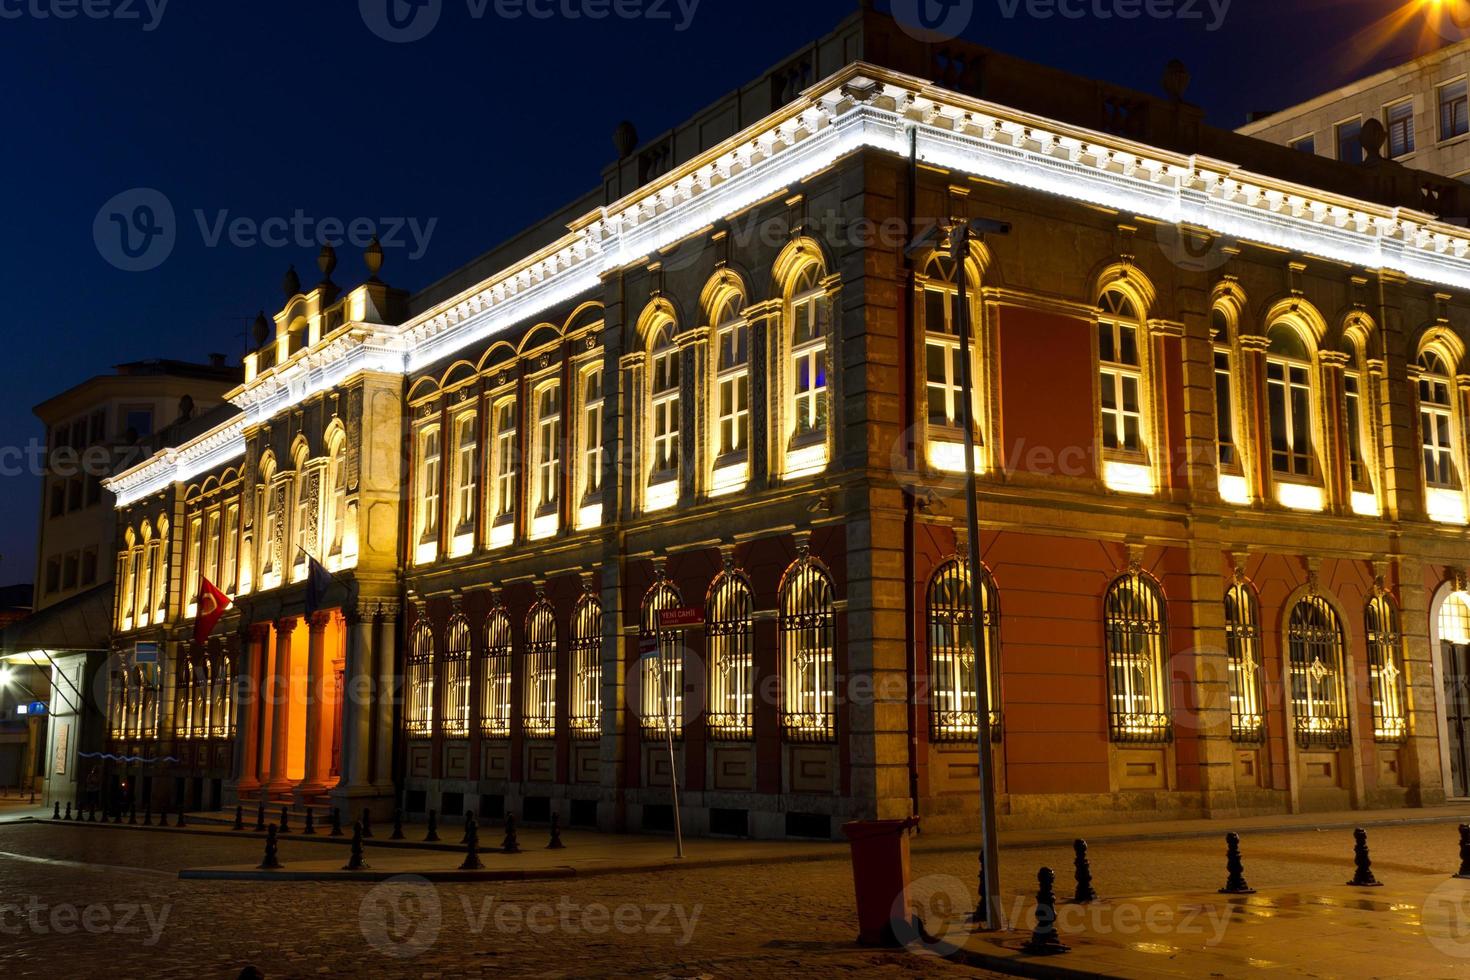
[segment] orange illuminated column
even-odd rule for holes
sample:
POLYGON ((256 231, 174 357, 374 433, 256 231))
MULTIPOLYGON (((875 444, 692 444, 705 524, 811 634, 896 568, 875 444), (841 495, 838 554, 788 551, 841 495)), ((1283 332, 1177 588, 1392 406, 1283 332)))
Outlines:
POLYGON ((291 785, 288 773, 290 719, 289 691, 291 674, 291 636, 295 626, 295 619, 287 617, 277 624, 275 635, 275 660, 271 674, 270 705, 271 712, 270 765, 267 787, 272 793, 288 791, 291 785))
POLYGON ((306 749, 308 737, 307 718, 310 696, 308 651, 310 628, 304 618, 293 621, 290 637, 291 654, 289 663, 287 701, 289 715, 288 726, 288 750, 286 771, 287 779, 297 784, 304 778, 306 770, 306 749))
POLYGON ((305 770, 302 783, 297 790, 299 798, 325 790, 330 769, 335 726, 337 721, 335 685, 328 670, 329 662, 339 655, 342 639, 342 620, 338 614, 321 613, 313 617, 309 624, 306 723, 305 770))

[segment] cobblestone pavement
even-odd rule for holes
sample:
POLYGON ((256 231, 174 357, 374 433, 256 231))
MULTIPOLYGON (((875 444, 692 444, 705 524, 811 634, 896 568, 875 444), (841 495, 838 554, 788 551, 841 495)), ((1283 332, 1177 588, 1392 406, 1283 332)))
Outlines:
MULTIPOLYGON (((249 962, 271 977, 345 973, 387 976, 724 977, 785 975, 887 977, 983 973, 928 957, 858 949, 850 869, 844 860, 713 868, 556 881, 483 884, 346 884, 183 881, 175 877, 181 868, 257 861, 260 841, 38 824, 0 825, 0 976, 73 976, 95 971, 121 976, 233 977, 249 962)), ((1095 844, 1091 858, 1096 887, 1106 897, 1200 891, 1224 884, 1223 842, 1207 839, 1095 844)), ((1247 876, 1253 886, 1340 886, 1353 869, 1350 831, 1295 832, 1247 835, 1242 844, 1247 876)), ((1457 864, 1457 833, 1451 823, 1374 828, 1370 839, 1378 877, 1449 874, 1457 864)), ((915 895, 929 909, 964 907, 973 901, 975 861, 967 852, 914 854, 915 895)), ((1013 914, 1030 913, 1023 896, 1034 891, 1036 869, 1046 863, 1058 871, 1060 893, 1071 884, 1072 849, 1047 847, 1004 851, 1003 879, 1013 914)))

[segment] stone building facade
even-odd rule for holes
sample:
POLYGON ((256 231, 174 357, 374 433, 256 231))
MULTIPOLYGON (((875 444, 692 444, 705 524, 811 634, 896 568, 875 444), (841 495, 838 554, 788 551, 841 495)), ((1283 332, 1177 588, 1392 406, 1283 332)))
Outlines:
POLYGON ((692 150, 677 130, 653 156, 628 144, 591 203, 559 229, 539 228, 417 297, 385 286, 372 252, 367 282, 344 292, 327 280, 306 292, 295 279, 230 400, 242 411, 212 432, 112 481, 123 529, 112 728, 118 747, 182 759, 150 792, 496 815, 632 830, 670 827, 675 780, 685 827, 700 834, 832 837, 845 819, 918 815, 933 829, 972 827, 978 794, 977 712, 986 710, 1004 824, 1076 824, 1144 811, 1177 818, 1430 803, 1468 794, 1462 687, 1470 675, 1464 346, 1470 239, 1412 207, 1440 190, 1429 177, 1379 181, 1322 160, 1328 191, 1303 184, 1290 152, 1208 129, 1182 100, 1116 92, 982 50, 919 46, 866 11, 750 88, 780 104, 751 119, 744 89, 724 111, 741 125, 692 150), (978 632, 968 595, 959 320, 962 276, 973 326, 981 594, 978 632), (235 599, 205 646, 192 642, 200 577, 235 599), (982 216, 1010 227, 952 256, 942 226, 982 216), (1225 147, 1255 168, 1216 162, 1225 147))

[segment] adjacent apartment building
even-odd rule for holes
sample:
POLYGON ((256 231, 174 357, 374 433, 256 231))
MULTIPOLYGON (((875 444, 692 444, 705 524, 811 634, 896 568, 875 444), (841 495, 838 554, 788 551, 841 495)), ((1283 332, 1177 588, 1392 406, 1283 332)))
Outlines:
POLYGON ((1292 107, 1256 118, 1238 132, 1288 147, 1356 165, 1366 160, 1362 128, 1371 119, 1383 126, 1382 157, 1418 169, 1462 180, 1470 179, 1470 65, 1470 40, 1451 44, 1413 60, 1330 91, 1292 107))
POLYGON ((668 829, 676 790, 687 829, 711 834, 833 837, 845 819, 918 815, 933 829, 974 826, 980 751, 992 752, 1003 823, 1074 825, 1145 811, 1179 818, 1429 803, 1470 795, 1470 583, 1469 579, 1470 236, 1434 215, 1464 208, 1465 186, 1410 167, 1382 175, 1208 126, 1174 79, 1162 98, 1076 77, 966 43, 923 45, 869 9, 679 126, 641 145, 625 126, 599 186, 550 219, 416 295, 390 287, 375 248, 357 286, 292 278, 229 400, 240 413, 107 482, 119 509, 109 736, 113 754, 177 760, 146 774, 116 764, 113 783, 145 775, 155 808, 199 798, 518 816, 614 829, 668 829), (981 568, 967 560, 962 367, 974 372, 981 568), (233 601, 204 643, 195 640, 207 580, 233 601), (943 229, 978 217, 1010 226, 958 250, 943 229))

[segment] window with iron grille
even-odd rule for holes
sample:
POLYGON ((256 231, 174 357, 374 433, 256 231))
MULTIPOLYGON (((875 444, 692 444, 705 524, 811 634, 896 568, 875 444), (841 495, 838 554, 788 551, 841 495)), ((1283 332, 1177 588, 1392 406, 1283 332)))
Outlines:
POLYGON ((709 669, 709 702, 708 725, 711 738, 723 740, 743 740, 753 737, 753 595, 746 576, 728 566, 714 581, 708 593, 705 631, 709 669))
POLYGON ((1308 596, 1299 601, 1291 612, 1288 630, 1288 662, 1295 733, 1300 747, 1342 748, 1351 743, 1345 665, 1345 641, 1337 615, 1329 603, 1321 596, 1308 596))
POLYGON ((1108 591, 1105 601, 1105 628, 1109 686, 1109 713, 1111 736, 1115 742, 1149 743, 1170 741, 1172 734, 1167 700, 1165 603, 1162 594, 1154 581, 1141 573, 1131 573, 1115 581, 1108 591))
POLYGON ((1401 743, 1407 735, 1406 682, 1403 660, 1403 643, 1396 606, 1387 595, 1378 595, 1369 600, 1365 613, 1370 679, 1370 691, 1375 740, 1388 743, 1401 743))
POLYGON ((483 656, 481 724, 484 735, 500 738, 509 737, 511 722, 512 639, 510 618, 503 604, 497 604, 488 614, 485 626, 485 643, 483 656))
POLYGON ((641 606, 640 663, 640 707, 642 728, 646 736, 665 737, 669 732, 677 739, 683 735, 684 659, 680 631, 661 629, 659 613, 683 605, 678 590, 661 576, 645 595, 641 606))
POLYGON ((571 660, 573 675, 571 724, 573 736, 582 739, 598 738, 601 734, 601 668, 603 635, 601 603, 591 593, 585 593, 578 601, 572 617, 571 660))
MULTIPOLYGON (((975 635, 967 561, 955 557, 938 567, 931 580, 927 598, 927 635, 932 736, 939 741, 973 741, 978 735, 975 635)), ((990 574, 982 568, 979 584, 981 610, 980 637, 986 670, 986 696, 992 740, 999 741, 1003 735, 1000 702, 1000 671, 997 598, 990 574)))
POLYGON ((444 657, 444 677, 445 693, 443 709, 443 722, 444 734, 451 737, 467 737, 469 733, 471 666, 471 641, 469 624, 463 615, 456 613, 446 626, 446 641, 444 657))
POLYGON ((406 667, 406 699, 404 711, 405 726, 409 735, 426 736, 432 734, 434 703, 434 637, 432 628, 425 619, 420 619, 412 633, 406 667))
POLYGON ((1238 582, 1225 593, 1224 602, 1232 740, 1243 742, 1259 742, 1264 732, 1264 724, 1259 617, 1259 605, 1253 589, 1245 582, 1238 582))
POLYGON ((527 616, 526 629, 526 647, 524 681, 526 690, 525 729, 527 736, 533 738, 550 738, 555 736, 556 708, 556 627, 554 611, 549 601, 542 597, 532 607, 527 616))
POLYGON ((195 738, 194 723, 194 711, 195 669, 193 663, 185 657, 179 661, 180 674, 176 681, 177 685, 174 723, 176 734, 183 739, 195 738))
POLYGON ((226 655, 221 655, 214 668, 212 679, 211 694, 212 705, 210 736, 217 739, 233 738, 235 732, 234 690, 235 684, 231 659, 226 655))
POLYGON ((833 583, 829 573, 812 558, 797 560, 784 576, 780 596, 779 628, 782 670, 782 727, 786 738, 793 741, 831 741, 836 734, 835 616, 833 583))
POLYGON ((209 737, 210 717, 211 664, 206 654, 198 658, 191 680, 190 699, 192 703, 190 723, 190 738, 205 739, 209 737))

